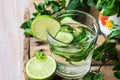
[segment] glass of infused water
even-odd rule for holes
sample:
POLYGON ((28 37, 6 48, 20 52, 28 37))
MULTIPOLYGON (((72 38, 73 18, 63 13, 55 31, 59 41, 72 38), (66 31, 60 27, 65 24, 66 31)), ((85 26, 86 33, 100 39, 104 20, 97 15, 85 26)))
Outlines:
POLYGON ((47 31, 47 35, 50 49, 52 56, 55 60, 57 64, 56 74, 62 77, 69 79, 74 79, 82 77, 90 70, 91 62, 91 60, 96 42, 98 36, 99 28, 97 24, 95 19, 89 14, 81 11, 73 10, 67 10, 65 11, 59 12, 53 15, 54 18, 58 21, 59 21, 61 26, 59 30, 55 36, 53 38, 52 33, 51 35, 48 29, 47 31))

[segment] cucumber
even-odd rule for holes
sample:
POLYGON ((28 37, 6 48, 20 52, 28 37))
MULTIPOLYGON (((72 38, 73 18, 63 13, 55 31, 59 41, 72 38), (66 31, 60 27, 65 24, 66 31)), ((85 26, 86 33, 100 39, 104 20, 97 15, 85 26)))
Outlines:
POLYGON ((61 32, 59 31, 55 38, 60 41, 66 43, 71 43, 72 42, 74 38, 72 34, 72 33, 65 32, 61 32))

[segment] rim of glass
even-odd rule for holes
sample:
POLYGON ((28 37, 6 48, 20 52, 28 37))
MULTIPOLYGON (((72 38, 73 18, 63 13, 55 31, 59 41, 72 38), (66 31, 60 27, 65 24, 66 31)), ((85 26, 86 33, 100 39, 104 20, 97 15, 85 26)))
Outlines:
MULTIPOLYGON (((97 38, 99 31, 99 27, 94 17, 88 13, 84 12, 85 11, 72 10, 63 10, 65 11, 58 12, 52 15, 54 17, 56 17, 56 15, 60 14, 62 15, 57 17, 57 18, 61 17, 66 14, 62 14, 60 13, 69 12, 75 12, 84 14, 88 16, 92 19, 94 24, 93 25, 93 26, 95 30, 95 36, 91 39, 87 41, 84 42, 80 42, 80 44, 83 43, 88 43, 92 41, 96 38, 97 38)), ((64 42, 58 40, 53 37, 47 29, 47 34, 48 32, 50 36, 55 40, 59 42, 64 43, 64 42)), ((65 42, 65 44, 66 44, 66 43, 65 42)))

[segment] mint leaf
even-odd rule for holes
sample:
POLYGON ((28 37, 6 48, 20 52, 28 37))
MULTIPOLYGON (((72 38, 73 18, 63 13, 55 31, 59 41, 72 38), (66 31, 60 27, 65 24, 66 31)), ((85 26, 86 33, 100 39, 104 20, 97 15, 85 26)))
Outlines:
POLYGON ((105 50, 107 42, 108 41, 104 41, 103 43, 94 50, 93 59, 98 60, 96 61, 101 61, 103 64, 105 60, 105 56, 103 54, 105 50))
POLYGON ((60 7, 65 8, 66 4, 66 0, 62 0, 60 6, 60 7))
POLYGON ((32 33, 31 29, 27 28, 29 29, 24 29, 24 35, 26 36, 30 36, 31 35, 32 37, 32 33))
POLYGON ((33 20, 34 19, 30 19, 28 20, 21 25, 20 28, 25 29, 30 28, 31 24, 33 20))
POLYGON ((36 3, 33 3, 36 10, 39 12, 41 11, 38 7, 36 3))
POLYGON ((87 0, 87 4, 89 4, 89 6, 95 6, 96 4, 95 0, 87 0))
POLYGON ((107 57, 113 60, 119 61, 118 60, 116 49, 116 43, 114 42, 109 42, 106 44, 106 48, 105 51, 107 55, 107 57))
POLYGON ((118 79, 120 79, 120 72, 114 72, 114 76, 118 79))
POLYGON ((35 17, 39 15, 51 15, 51 11, 46 9, 45 4, 43 3, 39 3, 38 5, 35 3, 34 2, 34 6, 37 11, 38 12, 33 13, 33 17, 34 15, 35 17))
POLYGON ((101 73, 90 72, 86 74, 83 78, 83 80, 103 80, 103 74, 101 73))
POLYGON ((49 0, 44 0, 44 3, 47 5, 49 5, 49 0))
POLYGON ((94 78, 95 73, 91 72, 87 73, 83 78, 83 80, 93 80, 94 78))
POLYGON ((78 10, 88 12, 90 11, 90 6, 88 6, 87 1, 87 0, 70 0, 67 6, 66 5, 66 10, 78 10))
POLYGON ((114 71, 120 71, 120 63, 116 63, 113 68, 114 71))
POLYGON ((21 25, 20 28, 24 29, 24 35, 27 36, 32 35, 32 32, 30 28, 31 28, 31 24, 34 18, 32 18, 28 20, 21 25))
POLYGON ((92 80, 103 80, 103 74, 101 73, 96 74, 94 75, 94 79, 92 80))
POLYGON ((58 12, 59 11, 59 7, 61 6, 58 5, 60 4, 55 1, 51 1, 50 6, 51 4, 51 7, 54 12, 58 12))
POLYGON ((38 6, 39 10, 44 10, 45 9, 45 5, 43 3, 39 3, 38 6))
POLYGON ((43 52, 39 51, 38 50, 35 54, 35 58, 36 57, 39 59, 44 58, 46 56, 43 52))
POLYGON ((113 39, 119 36, 120 36, 120 30, 117 30, 112 32, 107 36, 109 39, 113 39))
POLYGON ((117 13, 117 9, 105 9, 102 13, 103 16, 109 16, 113 15, 117 13))

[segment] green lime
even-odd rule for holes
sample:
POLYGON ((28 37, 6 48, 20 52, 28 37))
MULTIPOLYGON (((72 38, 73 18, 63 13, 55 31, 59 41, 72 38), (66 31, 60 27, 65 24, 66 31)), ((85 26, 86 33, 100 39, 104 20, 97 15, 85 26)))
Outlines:
POLYGON ((46 15, 42 15, 38 16, 34 19, 32 23, 31 28, 33 35, 35 35, 38 39, 46 41, 44 40, 48 40, 47 39, 46 29, 48 29, 48 30, 51 34, 53 37, 54 37, 59 30, 60 28, 60 23, 56 20, 50 16, 46 15))
POLYGON ((56 68, 56 64, 55 60, 51 57, 50 56, 46 56, 41 58, 34 57, 29 60, 26 65, 26 72, 30 79, 33 80, 51 80, 55 72, 56 68))

